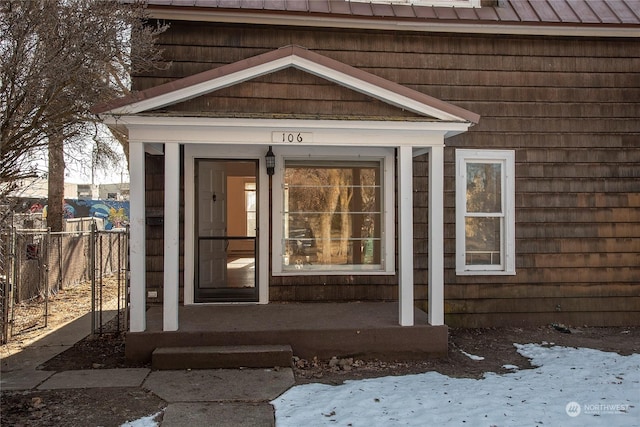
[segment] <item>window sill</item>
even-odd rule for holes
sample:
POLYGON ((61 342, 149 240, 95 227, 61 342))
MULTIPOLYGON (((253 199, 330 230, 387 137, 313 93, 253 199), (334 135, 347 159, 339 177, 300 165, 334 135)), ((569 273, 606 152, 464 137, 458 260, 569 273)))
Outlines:
POLYGON ((373 271, 361 270, 353 271, 321 270, 309 270, 299 269, 301 270, 289 271, 272 272, 272 277, 289 276, 392 276, 397 275, 395 271, 388 272, 386 271, 373 271))
POLYGON ((473 276, 478 275, 487 276, 491 275, 500 276, 506 276, 510 275, 515 276, 517 272, 513 271, 509 271, 489 270, 464 270, 462 271, 456 270, 456 276, 473 276))

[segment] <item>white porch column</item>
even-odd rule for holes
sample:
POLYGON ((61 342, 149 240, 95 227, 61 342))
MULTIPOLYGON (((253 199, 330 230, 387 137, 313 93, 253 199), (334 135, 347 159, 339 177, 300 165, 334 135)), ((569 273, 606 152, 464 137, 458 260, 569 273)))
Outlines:
POLYGON ((146 328, 146 269, 145 196, 145 152, 143 143, 135 142, 130 142, 129 147, 130 201, 130 266, 130 332, 143 332, 146 328))
POLYGON ((398 242, 399 254, 398 258, 399 284, 399 322, 401 326, 413 326, 414 322, 414 276, 413 253, 413 187, 412 183, 413 175, 413 165, 412 146, 400 146, 398 150, 397 168, 398 172, 398 242))
MULTIPOLYGON (((262 155, 259 162, 258 173, 258 181, 260 184, 258 187, 258 211, 259 213, 258 218, 259 222, 258 227, 258 269, 256 278, 257 282, 259 295, 258 304, 268 304, 269 300, 269 279, 270 237, 270 218, 272 214, 269 209, 269 198, 270 190, 269 183, 270 181, 266 171, 266 164, 264 155, 262 155)), ((279 218, 279 216, 275 216, 272 218, 279 218)), ((274 188, 274 192, 279 190, 274 188)))
POLYGON ((444 146, 432 146, 429 152, 429 196, 428 253, 429 259, 428 310, 429 324, 434 325, 444 325, 444 218, 443 208, 444 198, 443 194, 444 184, 444 146))
POLYGON ((164 264, 163 331, 176 331, 178 327, 179 283, 179 246, 180 242, 179 231, 179 201, 180 160, 179 143, 164 143, 165 176, 164 191, 164 264))

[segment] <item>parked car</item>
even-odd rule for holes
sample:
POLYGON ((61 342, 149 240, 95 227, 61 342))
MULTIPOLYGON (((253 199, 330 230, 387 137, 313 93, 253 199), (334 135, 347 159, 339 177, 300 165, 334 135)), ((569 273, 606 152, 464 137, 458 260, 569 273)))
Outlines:
POLYGON ((286 237, 287 241, 288 253, 292 263, 297 264, 301 263, 311 264, 317 261, 317 246, 315 237, 313 232, 309 225, 306 221, 291 221, 290 224, 288 237, 286 237))

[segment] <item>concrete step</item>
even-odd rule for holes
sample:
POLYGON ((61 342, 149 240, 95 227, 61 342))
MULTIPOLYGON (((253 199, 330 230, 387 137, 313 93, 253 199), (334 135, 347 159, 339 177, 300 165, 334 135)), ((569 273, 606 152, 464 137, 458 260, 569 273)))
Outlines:
POLYGON ((200 369, 229 369, 245 367, 252 368, 290 367, 293 354, 291 346, 287 345, 243 345, 239 346, 200 346, 178 347, 160 347, 155 349, 152 354, 152 368, 159 370, 200 369))

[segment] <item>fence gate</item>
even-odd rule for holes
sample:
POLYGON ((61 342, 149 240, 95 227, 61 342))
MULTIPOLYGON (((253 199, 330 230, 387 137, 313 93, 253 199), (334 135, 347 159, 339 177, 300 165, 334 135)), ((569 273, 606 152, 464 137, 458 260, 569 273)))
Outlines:
POLYGON ((128 232, 96 230, 96 226, 89 231, 53 233, 43 230, 14 229, 0 230, 0 324, 2 344, 21 334, 39 329, 45 329, 48 325, 52 310, 59 312, 64 296, 79 295, 73 302, 73 313, 92 313, 91 329, 87 334, 121 333, 127 330, 128 288, 127 272, 128 266, 128 232))
POLYGON ((10 235, 12 239, 9 244, 9 255, 11 275, 8 281, 7 310, 8 338, 34 329, 47 327, 47 321, 49 290, 48 283, 49 259, 48 255, 50 234, 39 230, 23 230, 19 233, 14 229, 10 235))
POLYGON ((13 241, 10 230, 0 229, 0 344, 6 343, 9 335, 9 305, 12 300, 11 295, 12 291, 11 286, 12 280, 11 261, 13 254, 11 243, 13 241))
POLYGON ((127 277, 128 265, 128 232, 98 232, 93 224, 91 231, 91 245, 90 249, 92 294, 92 334, 117 333, 126 331, 128 323, 127 309, 128 283, 127 277))

